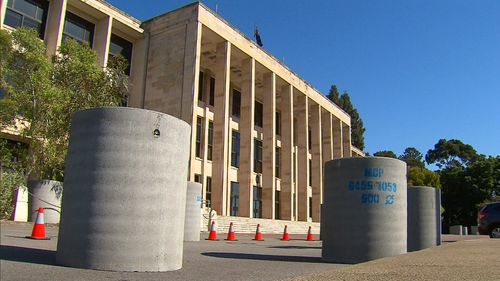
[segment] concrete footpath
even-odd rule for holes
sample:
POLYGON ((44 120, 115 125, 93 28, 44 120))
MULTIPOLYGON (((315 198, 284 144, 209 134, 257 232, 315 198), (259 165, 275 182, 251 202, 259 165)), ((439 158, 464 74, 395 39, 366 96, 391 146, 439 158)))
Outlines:
POLYGON ((1 221, 0 226, 0 281, 11 280, 35 281, 52 280, 128 280, 290 280, 451 280, 500 280, 500 239, 490 239, 485 236, 444 236, 444 245, 395 257, 386 258, 356 265, 344 265, 321 262, 321 241, 304 241, 305 235, 292 235, 292 241, 280 241, 278 235, 264 235, 265 241, 252 241, 253 236, 237 234, 238 241, 232 242, 224 241, 225 234, 218 233, 221 241, 211 241, 189 242, 184 244, 183 269, 170 272, 116 272, 79 269, 60 266, 55 264, 55 253, 57 242, 57 226, 47 226, 47 234, 52 239, 47 241, 37 241, 23 238, 31 233, 32 224, 1 221))
POLYGON ((398 280, 410 280, 414 281, 425 280, 465 280, 496 281, 500 280, 500 239, 489 239, 483 236, 457 236, 445 235, 443 240, 447 241, 443 245, 399 256, 380 259, 369 262, 322 272, 290 279, 288 281, 325 281, 348 280, 352 281, 361 280, 379 280, 383 281, 398 280))

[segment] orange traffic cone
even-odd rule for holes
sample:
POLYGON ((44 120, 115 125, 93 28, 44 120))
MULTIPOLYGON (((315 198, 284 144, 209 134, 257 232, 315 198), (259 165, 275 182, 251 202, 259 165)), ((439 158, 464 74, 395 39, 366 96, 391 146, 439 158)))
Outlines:
POLYGON ((308 231, 307 237, 306 239, 307 241, 311 241, 315 240, 313 238, 313 236, 311 232, 311 226, 309 226, 308 231))
POLYGON ((263 241, 262 234, 260 231, 260 224, 257 224, 255 238, 253 240, 259 241, 263 241))
POLYGON ((281 240, 284 241, 289 241, 289 235, 287 231, 287 225, 285 225, 283 233, 281 240))
POLYGON ((210 230, 208 239, 205 240, 211 240, 215 241, 219 240, 217 238, 217 233, 215 229, 215 221, 212 221, 211 227, 210 230))
POLYGON ((34 239, 39 240, 50 240, 50 238, 46 237, 45 231, 44 216, 44 212, 43 208, 39 208, 37 212, 37 215, 35 223, 32 232, 31 236, 26 236, 26 238, 34 239))
POLYGON ((233 227, 233 222, 230 222, 229 231, 227 237, 228 238, 224 240, 233 241, 237 241, 233 227))

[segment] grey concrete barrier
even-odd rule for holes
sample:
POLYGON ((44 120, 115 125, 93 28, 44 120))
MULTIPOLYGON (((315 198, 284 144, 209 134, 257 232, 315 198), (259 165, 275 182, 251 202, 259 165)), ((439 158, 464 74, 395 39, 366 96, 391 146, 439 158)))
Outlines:
POLYGON ((185 213, 184 236, 184 241, 200 241, 201 219, 202 185, 196 182, 188 182, 187 187, 186 208, 185 213))
POLYGON ((165 114, 148 110, 129 108, 95 108, 77 112, 72 119, 69 148, 65 168, 64 192, 56 257, 56 263, 72 267, 119 271, 167 271, 180 269, 182 264, 187 173, 190 145, 190 126, 181 120, 165 114))
POLYGON ((470 226, 470 235, 479 235, 478 228, 478 226, 470 226))
POLYGON ((60 223, 60 209, 63 190, 62 182, 50 180, 30 180, 28 183, 28 188, 29 194, 28 198, 29 212, 28 217, 30 222, 33 222, 36 218, 38 208, 44 208, 44 223, 60 223))
POLYGON ((378 157, 366 157, 364 158, 345 158, 329 161, 325 164, 323 213, 322 218, 322 257, 324 261, 339 263, 358 263, 380 258, 407 253, 407 202, 406 163, 397 159, 378 157))
POLYGON ((450 234, 459 235, 463 235, 463 226, 461 225, 453 225, 455 226, 450 226, 449 231, 450 234))
POLYGON ((438 231, 441 220, 437 218, 436 214, 440 208, 440 202, 437 202, 436 189, 432 187, 416 186, 408 188, 408 216, 407 220, 408 224, 408 238, 407 242, 408 251, 417 251, 437 245, 438 237, 438 231))

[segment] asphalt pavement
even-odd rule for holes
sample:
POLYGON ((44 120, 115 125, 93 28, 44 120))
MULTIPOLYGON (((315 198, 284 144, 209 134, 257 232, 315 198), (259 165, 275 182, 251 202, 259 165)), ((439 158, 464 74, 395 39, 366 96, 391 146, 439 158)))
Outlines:
POLYGON ((47 234, 52 240, 38 241, 23 238, 31 233, 32 224, 1 221, 0 226, 0 280, 42 281, 47 280, 115 280, 120 281, 143 280, 298 280, 493 280, 500 280, 500 239, 490 239, 484 236, 444 236, 446 242, 441 246, 394 257, 390 257, 356 265, 342 265, 321 262, 321 241, 305 241, 305 235, 293 235, 291 241, 280 241, 278 235, 264 235, 265 241, 252 241, 253 235, 237 235, 238 241, 231 242, 223 240, 224 234, 219 234, 220 241, 212 241, 188 242, 184 244, 183 268, 177 271, 165 272, 120 272, 102 271, 64 267, 55 264, 55 253, 57 242, 57 226, 51 224, 47 228, 47 234))

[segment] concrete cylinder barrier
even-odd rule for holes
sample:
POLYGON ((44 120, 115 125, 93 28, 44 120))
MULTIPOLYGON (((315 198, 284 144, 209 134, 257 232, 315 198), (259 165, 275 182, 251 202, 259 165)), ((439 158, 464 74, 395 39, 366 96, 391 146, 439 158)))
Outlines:
POLYGON ((28 188, 29 194, 28 198, 29 212, 28 216, 30 222, 34 222, 37 216, 37 212, 39 208, 44 208, 44 223, 60 223, 60 210, 63 187, 62 182, 50 180, 30 180, 28 183, 28 188))
POLYGON ((201 219, 202 185, 196 182, 188 182, 187 184, 186 207, 184 229, 184 241, 200 241, 201 219))
POLYGON ((168 271, 180 269, 182 265, 187 172, 190 147, 190 125, 174 117, 162 113, 140 109, 114 107, 116 108, 95 108, 77 112, 72 119, 69 148, 65 168, 64 192, 56 257, 56 263, 72 267, 118 271, 168 271))
POLYGON ((363 158, 345 158, 328 161, 325 165, 323 214, 322 215, 322 238, 323 242, 322 251, 322 259, 328 262, 353 264, 368 261, 379 258, 402 254, 407 252, 407 202, 406 163, 397 159, 378 157, 365 157, 363 158))
POLYGON ((436 214, 440 208, 440 202, 437 203, 436 188, 431 187, 417 186, 408 188, 408 220, 408 238, 407 243, 408 251, 417 251, 437 245, 438 226, 442 222, 437 218, 436 214))

